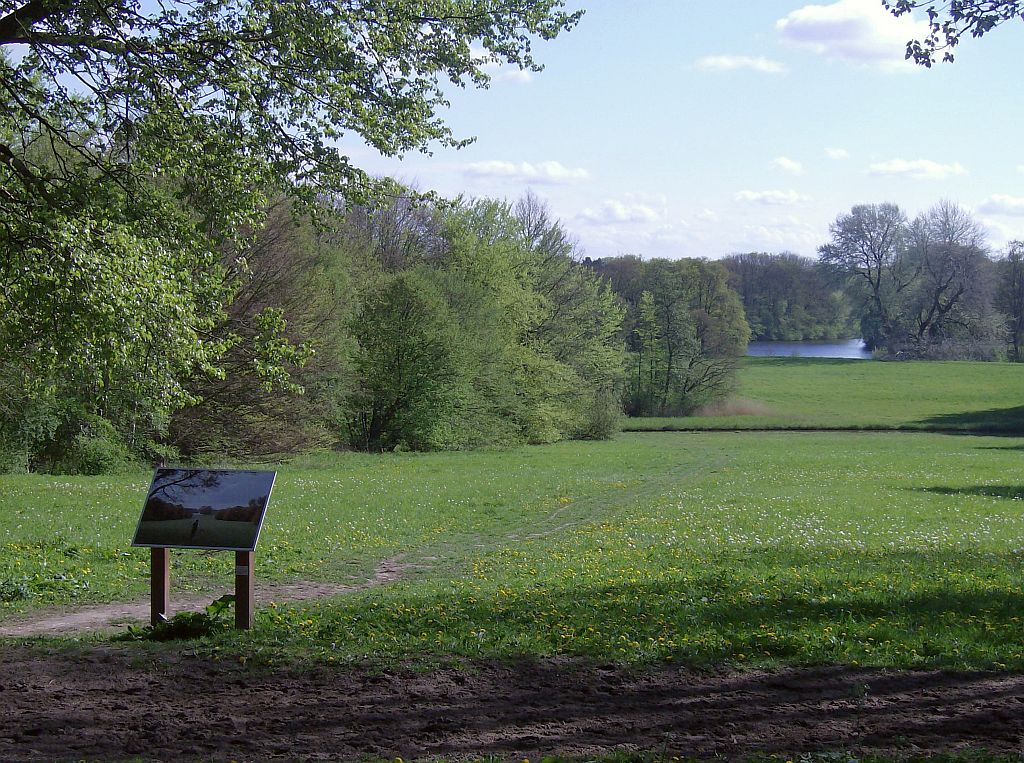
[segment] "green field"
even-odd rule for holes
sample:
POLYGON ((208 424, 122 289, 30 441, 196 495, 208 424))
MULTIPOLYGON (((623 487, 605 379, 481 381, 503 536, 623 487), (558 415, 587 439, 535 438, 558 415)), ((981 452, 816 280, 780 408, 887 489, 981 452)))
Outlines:
POLYGON ((937 431, 962 431, 995 434, 1024 434, 1024 364, 969 362, 935 362, 929 361, 887 362, 837 359, 752 357, 744 359, 732 403, 722 407, 728 415, 630 419, 625 427, 632 430, 745 429, 896 429, 937 431))
MULTIPOLYGON (((274 662, 383 662, 563 655, 628 664, 751 665, 855 664, 900 667, 1023 668, 1024 438, 911 432, 758 432, 626 433, 609 442, 574 442, 497 452, 310 456, 281 466, 257 555, 257 575, 267 580, 365 581, 384 559, 404 570, 398 582, 312 603, 263 606, 253 632, 218 635, 196 648, 274 662)), ((0 621, 51 605, 145 598, 148 588, 148 551, 129 548, 149 474, 112 477, 0 476, 0 621)), ((183 551, 175 553, 175 588, 219 592, 230 586, 233 554, 183 551)), ((1004 379, 990 399, 967 400, 969 387, 947 381, 904 406, 918 417, 944 389, 961 402, 949 414, 1011 404, 1018 370, 991 364, 989 378, 1004 379)), ((782 390, 807 403, 795 388, 802 367, 816 387, 832 364, 798 361, 793 367, 757 362, 743 383, 782 390), (773 372, 789 379, 768 383, 773 372)), ((823 405, 834 405, 846 390, 835 383, 819 390, 823 405)), ((878 363, 853 366, 888 374, 896 366, 878 363)), ((957 371, 941 363, 936 372, 957 371)))

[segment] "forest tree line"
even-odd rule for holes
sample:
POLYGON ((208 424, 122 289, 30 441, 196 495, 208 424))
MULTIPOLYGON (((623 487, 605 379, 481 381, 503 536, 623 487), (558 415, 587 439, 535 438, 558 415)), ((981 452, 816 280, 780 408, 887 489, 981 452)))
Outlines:
POLYGON ((858 205, 837 217, 830 227, 830 240, 819 248, 817 260, 790 254, 748 253, 728 256, 720 260, 730 273, 730 285, 740 295, 753 340, 791 341, 860 338, 881 358, 924 359, 1024 360, 1024 241, 1011 241, 1003 250, 993 253, 986 244, 984 230, 968 211, 944 200, 912 219, 896 203, 858 205))
MULTIPOLYGON (((131 462, 247 458, 327 447, 384 450, 462 449, 607 437, 619 429, 621 416, 682 416, 731 393, 748 339, 833 339, 862 335, 878 352, 891 357, 1020 358, 1024 334, 1024 246, 1015 242, 997 259, 986 254, 980 227, 961 209, 943 202, 911 222, 893 205, 860 206, 838 217, 817 261, 790 254, 748 253, 713 261, 698 259, 584 258, 566 229, 533 194, 514 203, 485 199, 424 199, 396 186, 383 203, 358 205, 336 200, 318 221, 284 198, 269 206, 261 225, 238 243, 224 243, 220 288, 232 295, 202 334, 217 358, 188 374, 177 370, 165 343, 177 330, 155 325, 126 343, 127 356, 115 353, 90 357, 92 375, 43 366, 44 374, 10 356, 0 367, 6 394, 0 417, 4 469, 100 472, 131 462), (181 389, 174 397, 155 384, 170 377, 181 389)), ((207 262, 193 263, 197 281, 210 276, 207 262)), ((67 336, 48 338, 54 345, 78 341, 67 336)))
MULTIPOLYGON (((5 469, 96 473, 134 462, 250 458, 331 446, 373 451, 459 449, 551 442, 567 438, 605 438, 618 430, 624 410, 633 415, 680 415, 729 392, 750 331, 723 265, 703 260, 641 260, 633 256, 593 263, 583 257, 565 228, 534 195, 512 203, 487 199, 427 199, 397 187, 379 204, 353 204, 337 199, 313 217, 285 198, 269 206, 262 224, 244 236, 224 242, 217 269, 201 259, 191 264, 197 283, 219 273, 225 308, 208 314, 201 336, 212 356, 189 373, 175 366, 174 341, 181 329, 165 322, 189 318, 163 306, 134 316, 131 305, 110 305, 106 314, 125 309, 129 336, 120 351, 88 356, 88 374, 76 362, 33 366, 10 359, 2 365, 6 396, 0 412, 0 451, 5 469), (177 385, 173 397, 162 385, 177 385)), ((61 336, 42 338, 56 347, 89 346, 90 315, 60 324, 61 336)), ((89 301, 84 283, 78 304, 92 311, 103 308, 89 301)), ((44 306, 54 310, 53 295, 38 295, 44 306)))

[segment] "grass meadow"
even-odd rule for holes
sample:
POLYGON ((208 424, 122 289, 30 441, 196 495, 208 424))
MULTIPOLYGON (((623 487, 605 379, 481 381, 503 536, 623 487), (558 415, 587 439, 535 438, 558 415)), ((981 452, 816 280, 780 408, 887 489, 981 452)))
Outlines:
POLYGON ((916 361, 896 362, 814 358, 750 357, 744 359, 736 392, 729 403, 711 408, 710 414, 690 417, 630 419, 626 428, 635 430, 744 429, 848 429, 965 432, 996 434, 1024 434, 1024 365, 1004 363, 916 361))
MULTIPOLYGON (((706 432, 628 432, 609 442, 573 442, 496 452, 413 454, 318 454, 277 466, 279 475, 256 556, 259 579, 364 582, 381 561, 391 560, 405 571, 396 583, 300 604, 267 603, 259 609, 254 631, 211 636, 195 648, 267 663, 434 663, 460 659, 566 656, 637 665, 669 662, 697 666, 767 666, 829 664, 1024 670, 1024 568, 1024 437, 907 432, 710 431, 706 432)), ((148 591, 148 550, 129 547, 150 474, 103 477, 0 475, 0 621, 48 606, 144 598, 148 591)), ((765 359, 744 369, 743 389, 775 390, 768 404, 827 408, 836 421, 861 422, 974 414, 1013 406, 1024 391, 1020 368, 987 364, 985 379, 1003 379, 995 393, 955 380, 961 366, 972 376, 975 364, 930 364, 946 380, 897 405, 895 390, 879 393, 880 405, 857 418, 846 386, 822 383, 837 367, 830 361, 765 359)), ((212 599, 231 588, 232 553, 174 552, 174 590, 209 590, 212 599)), ((866 363, 851 368, 863 376, 852 387, 891 385, 894 364, 866 363)), ((905 364, 914 379, 930 367, 905 364)))

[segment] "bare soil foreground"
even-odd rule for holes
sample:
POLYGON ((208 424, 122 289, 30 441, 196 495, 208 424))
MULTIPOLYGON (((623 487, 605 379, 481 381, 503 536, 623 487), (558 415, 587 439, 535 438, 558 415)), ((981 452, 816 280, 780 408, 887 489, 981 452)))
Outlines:
POLYGON ((635 672, 562 660, 475 664, 432 672, 380 672, 348 668, 258 670, 192 656, 184 643, 179 652, 152 656, 129 645, 89 647, 67 654, 29 646, 5 647, 0 654, 0 760, 342 760, 371 758, 538 759, 546 755, 582 757, 618 750, 643 750, 665 755, 737 758, 755 753, 876 752, 912 756, 969 749, 1020 755, 1024 736, 1024 675, 938 672, 890 672, 844 668, 713 674, 670 668, 635 672))

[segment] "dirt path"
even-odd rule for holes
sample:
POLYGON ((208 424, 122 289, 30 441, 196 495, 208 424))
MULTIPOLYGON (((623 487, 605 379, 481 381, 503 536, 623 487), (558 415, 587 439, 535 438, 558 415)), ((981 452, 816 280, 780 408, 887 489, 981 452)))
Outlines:
MULTIPOLYGON (((92 631, 107 632, 121 629, 127 624, 149 623, 150 605, 148 600, 134 602, 97 605, 46 610, 24 617, 0 623, 0 636, 23 637, 54 635, 72 635, 92 631)), ((256 582, 255 593, 257 607, 272 601, 285 602, 327 597, 387 584, 401 578, 406 569, 401 556, 381 561, 367 582, 354 585, 343 585, 305 581, 287 584, 256 582)), ((187 611, 201 611, 217 594, 209 593, 175 596, 172 591, 171 607, 173 613, 187 611)))
POLYGON ((460 670, 382 673, 348 668, 262 672, 180 654, 141 657, 127 645, 54 655, 18 646, 0 652, 0 702, 5 714, 0 729, 0 761, 33 761, 74 759, 215 760, 318 760, 464 758, 537 759, 550 754, 584 757, 619 749, 651 751, 668 755, 735 758, 757 752, 795 755, 804 752, 843 751, 919 755, 968 749, 1021 754, 1024 727, 1024 675, 877 671, 846 668, 824 668, 771 673, 709 674, 669 668, 637 673, 613 667, 554 661, 470 665, 460 670))

